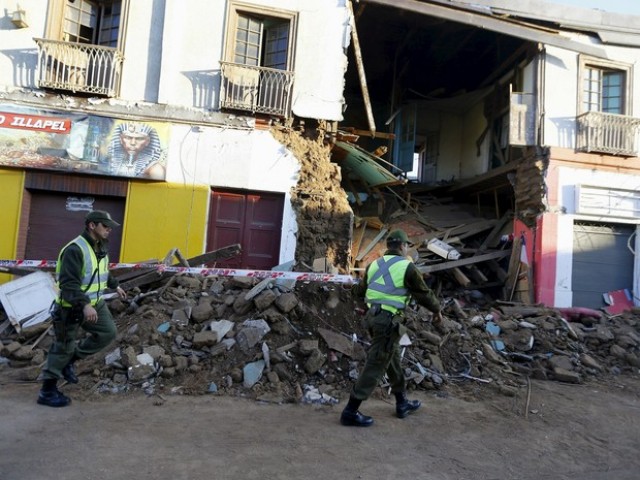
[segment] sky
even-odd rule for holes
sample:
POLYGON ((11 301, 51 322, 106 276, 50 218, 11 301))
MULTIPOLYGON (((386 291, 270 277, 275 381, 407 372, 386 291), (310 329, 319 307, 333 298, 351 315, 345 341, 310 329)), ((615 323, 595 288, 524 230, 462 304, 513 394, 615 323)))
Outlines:
POLYGON ((546 0, 548 2, 585 8, 596 8, 607 12, 627 14, 640 15, 640 0, 546 0))

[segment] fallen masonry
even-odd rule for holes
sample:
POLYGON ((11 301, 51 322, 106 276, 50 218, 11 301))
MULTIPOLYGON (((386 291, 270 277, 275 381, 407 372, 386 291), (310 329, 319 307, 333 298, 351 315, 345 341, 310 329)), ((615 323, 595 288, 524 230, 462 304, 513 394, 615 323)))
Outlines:
MULTIPOLYGON (((336 403, 346 397, 364 361, 368 338, 360 325, 364 305, 353 299, 347 285, 325 282, 301 282, 285 284, 246 277, 204 277, 187 274, 158 275, 153 282, 129 288, 127 301, 109 300, 119 330, 115 343, 102 353, 77 363, 80 382, 75 394, 118 393, 141 388, 149 395, 180 394, 210 394, 242 396, 275 403, 292 402, 336 403)), ((441 294, 448 333, 438 333, 431 325, 428 311, 414 306, 407 311, 406 325, 411 329, 402 354, 409 389, 445 391, 452 386, 472 387, 476 393, 515 395, 527 388, 529 378, 578 383, 622 374, 637 373, 640 366, 640 317, 636 309, 616 315, 588 309, 556 309, 505 301, 488 301, 476 291, 459 289, 441 294)), ((0 334, 0 376, 8 381, 36 381, 52 338, 49 321, 18 331, 6 327, 0 334)), ((376 394, 389 394, 384 383, 376 394)))

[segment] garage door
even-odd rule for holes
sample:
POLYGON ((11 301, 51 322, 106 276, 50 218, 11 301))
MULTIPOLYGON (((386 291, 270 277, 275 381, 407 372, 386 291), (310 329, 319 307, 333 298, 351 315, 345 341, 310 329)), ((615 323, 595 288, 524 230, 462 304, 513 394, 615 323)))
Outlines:
MULTIPOLYGON (((36 190, 31 192, 31 202, 26 240, 25 258, 32 259, 56 260, 60 249, 84 230, 84 219, 89 209, 97 209, 109 211, 113 218, 121 224, 124 217, 125 205, 125 199, 110 197, 86 195, 75 195, 69 194, 36 190)), ((111 263, 119 261, 120 250, 122 237, 122 226, 112 230, 109 239, 109 255, 111 263)))
POLYGON ((279 256, 284 198, 282 194, 216 190, 212 192, 207 241, 207 251, 215 250, 235 244, 240 244, 242 248, 242 254, 223 262, 218 262, 216 266, 234 268, 268 270, 279 264, 279 256))
POLYGON ((624 289, 632 290, 633 280, 634 257, 627 246, 628 239, 635 230, 635 226, 588 223, 574 224, 572 288, 573 292, 573 306, 600 308, 605 306, 602 295, 607 292, 624 289))

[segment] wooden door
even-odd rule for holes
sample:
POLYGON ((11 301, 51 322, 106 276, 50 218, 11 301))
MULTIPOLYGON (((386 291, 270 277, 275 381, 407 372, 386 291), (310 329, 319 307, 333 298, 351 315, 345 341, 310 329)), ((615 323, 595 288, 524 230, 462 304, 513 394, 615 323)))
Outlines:
POLYGON ((207 239, 207 251, 223 248, 233 244, 240 244, 242 248, 242 254, 215 265, 220 267, 250 269, 268 270, 279 264, 279 258, 284 198, 282 194, 255 192, 231 191, 216 190, 212 192, 207 239))

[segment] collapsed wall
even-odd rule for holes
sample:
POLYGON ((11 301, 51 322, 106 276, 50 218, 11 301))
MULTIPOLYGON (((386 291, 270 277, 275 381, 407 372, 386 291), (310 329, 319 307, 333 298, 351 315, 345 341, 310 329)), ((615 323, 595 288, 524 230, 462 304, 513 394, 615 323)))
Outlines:
POLYGON ((320 128, 314 131, 299 132, 292 129, 273 129, 272 133, 277 140, 293 153, 300 163, 299 181, 291 193, 292 205, 297 217, 296 264, 311 267, 315 258, 328 258, 330 264, 336 266, 341 273, 349 272, 351 239, 353 224, 353 213, 347 199, 347 194, 341 186, 341 174, 340 167, 331 161, 330 146, 324 141, 324 129, 320 128))

